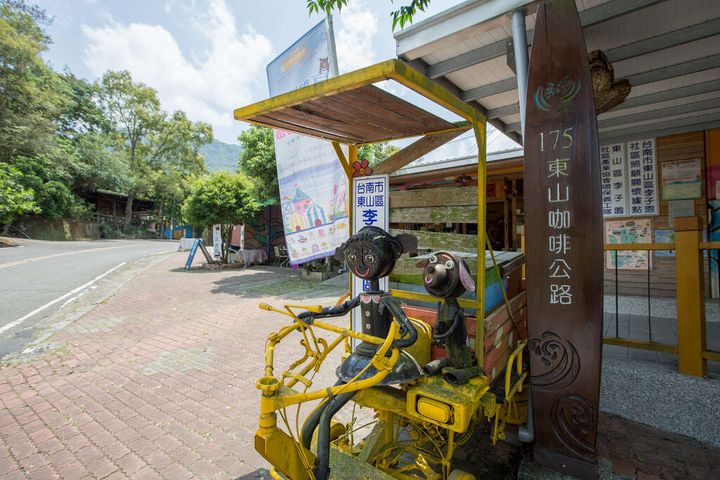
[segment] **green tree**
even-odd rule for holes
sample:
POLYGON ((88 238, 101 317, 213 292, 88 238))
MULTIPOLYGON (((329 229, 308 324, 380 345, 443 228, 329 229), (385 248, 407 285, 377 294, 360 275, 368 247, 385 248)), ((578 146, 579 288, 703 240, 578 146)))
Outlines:
POLYGON ((238 163, 238 169, 252 179, 256 192, 257 198, 263 203, 268 203, 275 205, 279 203, 279 192, 273 132, 271 129, 253 125, 248 129, 242 132, 238 138, 242 146, 238 163))
POLYGON ((217 172, 198 180, 193 184, 191 191, 183 206, 183 215, 193 226, 206 228, 216 224, 220 224, 223 238, 222 253, 222 261, 227 262, 228 247, 231 239, 232 226, 245 223, 253 219, 260 207, 253 194, 253 187, 250 181, 242 174, 233 174, 226 172, 217 172))
POLYGON ((159 130, 162 119, 159 100, 155 90, 141 83, 134 82, 128 71, 114 72, 110 71, 105 73, 99 82, 99 101, 105 115, 113 129, 118 151, 124 155, 127 161, 129 173, 127 192, 127 201, 123 229, 128 231, 132 218, 132 203, 147 186, 145 176, 148 170, 148 136, 159 130))
POLYGON ((0 223, 4 224, 3 234, 6 234, 15 219, 23 214, 35 212, 39 210, 35 202, 34 193, 31 189, 26 188, 23 183, 23 175, 18 169, 6 163, 0 163, 0 223))
MULTIPOLYGON (((411 0, 410 2, 391 12, 392 22, 392 28, 394 31, 398 23, 401 29, 407 24, 412 24, 413 17, 420 11, 425 11, 431 0, 411 0)), ((349 0, 307 0, 307 7, 310 14, 322 11, 329 15, 336 9, 339 13, 343 7, 348 5, 349 0)))
POLYGON ((156 203, 158 220, 162 223, 179 221, 183 202, 189 193, 191 185, 197 177, 207 173, 203 157, 199 151, 202 146, 211 143, 213 139, 212 127, 208 123, 190 121, 184 112, 176 111, 172 116, 161 121, 158 129, 148 136, 148 162, 150 169, 147 177, 151 184, 152 196, 156 203))
POLYGON ((43 152, 52 146, 56 117, 64 101, 64 89, 59 77, 44 63, 40 55, 50 45, 50 39, 43 29, 43 25, 49 25, 50 22, 44 11, 27 5, 23 1, 0 0, 0 161, 10 162, 17 156, 22 155, 31 156, 39 152, 43 152))
POLYGON ((360 146, 358 150, 358 157, 360 160, 367 159, 372 168, 387 158, 400 150, 397 146, 384 142, 381 143, 369 144, 360 146))

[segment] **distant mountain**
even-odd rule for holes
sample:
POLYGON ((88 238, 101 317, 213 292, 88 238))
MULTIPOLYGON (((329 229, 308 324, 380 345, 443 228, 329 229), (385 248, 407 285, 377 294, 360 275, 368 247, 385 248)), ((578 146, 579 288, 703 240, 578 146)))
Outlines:
POLYGON ((236 172, 239 153, 242 147, 239 145, 225 143, 215 139, 212 143, 205 145, 200 148, 200 153, 204 156, 207 169, 211 172, 221 171, 236 172))

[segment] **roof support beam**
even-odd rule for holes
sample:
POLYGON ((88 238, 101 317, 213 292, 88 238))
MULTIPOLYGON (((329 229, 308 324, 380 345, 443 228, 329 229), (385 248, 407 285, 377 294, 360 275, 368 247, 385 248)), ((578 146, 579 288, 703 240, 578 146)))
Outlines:
POLYGON ((665 90, 654 93, 628 98, 624 102, 613 109, 610 112, 636 107, 693 96, 720 90, 720 79, 673 89, 665 90))
MULTIPOLYGON (((507 38, 437 63, 429 67, 427 75, 434 79, 471 66, 505 55, 511 38, 507 38)), ((604 22, 625 14, 654 5, 664 0, 612 0, 597 6, 583 11, 579 13, 581 25, 585 27, 604 22)), ((527 33, 527 39, 532 39, 534 31, 530 29, 527 33)))
MULTIPOLYGON (((494 119, 487 122, 517 143, 522 145, 522 140, 517 132, 508 129, 505 123, 498 119, 494 119)), ((433 80, 454 95, 461 99, 462 91, 456 85, 446 78, 442 77, 433 80)), ((419 72, 425 74, 427 73, 428 65, 420 59, 418 59, 411 61, 406 61, 410 66, 419 72)), ((466 102, 472 107, 476 109, 484 115, 486 114, 486 110, 483 106, 476 102, 466 102)))
MULTIPOLYGON (((714 80, 687 86, 629 98, 622 103, 610 111, 615 112, 620 110, 637 107, 703 94, 720 90, 720 80, 714 80)), ((518 104, 512 104, 488 110, 486 115, 490 119, 494 119, 519 113, 518 104)))
POLYGON ((641 72, 636 74, 624 77, 634 86, 650 83, 714 68, 720 67, 720 54, 709 56, 672 65, 645 72, 641 72))
POLYGON ((624 140, 637 139, 646 136, 656 137, 680 133, 710 129, 720 127, 720 112, 696 116, 680 119, 668 122, 653 123, 629 128, 622 128, 598 133, 602 144, 606 144, 624 140))
MULTIPOLYGON (((710 56, 684 62, 624 77, 634 86, 650 83, 697 72, 714 68, 720 67, 720 54, 710 56)), ((466 91, 462 94, 461 99, 465 101, 477 100, 484 97, 506 92, 515 89, 515 82, 513 77, 496 82, 466 91)))
POLYGON ((615 62, 637 57, 646 54, 709 37, 720 33, 720 18, 716 18, 711 20, 659 35, 607 50, 605 52, 610 62, 615 62))
POLYGON ((598 128, 602 129, 644 121, 665 119, 675 117, 673 116, 694 112, 699 112, 720 107, 720 98, 713 99, 662 108, 634 114, 605 119, 598 122, 598 128))
POLYGON ((445 144, 460 135, 466 132, 471 128, 469 123, 465 122, 467 128, 449 132, 425 136, 392 155, 373 168, 374 173, 381 174, 389 174, 400 169, 435 149, 445 144))

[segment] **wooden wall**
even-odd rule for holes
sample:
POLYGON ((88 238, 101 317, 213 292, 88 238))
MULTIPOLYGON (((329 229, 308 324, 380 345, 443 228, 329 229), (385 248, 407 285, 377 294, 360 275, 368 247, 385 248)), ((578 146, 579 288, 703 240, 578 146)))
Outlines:
MULTIPOLYGON (((703 179, 705 175, 705 141, 704 132, 700 131, 657 138, 658 182, 658 191, 660 214, 652 218, 653 242, 655 229, 671 229, 668 208, 668 202, 662 200, 662 166, 664 162, 701 158, 703 179)), ((652 264, 650 275, 650 296, 656 296, 675 297, 675 257, 668 258, 658 257, 653 253, 652 264)), ((648 291, 647 283, 648 279, 648 274, 646 270, 638 271, 618 270, 617 290, 619 295, 647 295, 648 291)), ((695 207, 695 215, 703 218, 703 223, 707 226, 707 205, 705 187, 706 182, 703 180, 703 195, 694 201, 695 207)), ((615 271, 607 268, 607 261, 605 261, 605 294, 611 295, 615 294, 615 271)), ((707 259, 705 263, 706 277, 706 295, 709 294, 708 265, 707 259)))

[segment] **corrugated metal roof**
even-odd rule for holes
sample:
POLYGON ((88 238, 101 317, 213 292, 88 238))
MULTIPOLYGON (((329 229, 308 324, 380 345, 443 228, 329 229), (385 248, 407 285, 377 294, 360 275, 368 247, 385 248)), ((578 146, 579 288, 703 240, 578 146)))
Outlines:
MULTIPOLYGON (((613 64, 616 79, 628 79, 633 87, 625 103, 599 116, 600 137, 603 142, 689 131, 720 126, 720 0, 576 0, 588 50, 602 49, 613 64)), ((512 51, 510 13, 518 8, 525 8, 528 41, 531 42, 535 19, 536 2, 520 0, 473 0, 430 18, 396 34, 398 56, 448 88, 461 98, 486 113, 494 126, 516 140, 520 127, 515 74, 508 65, 507 50, 512 51)))

